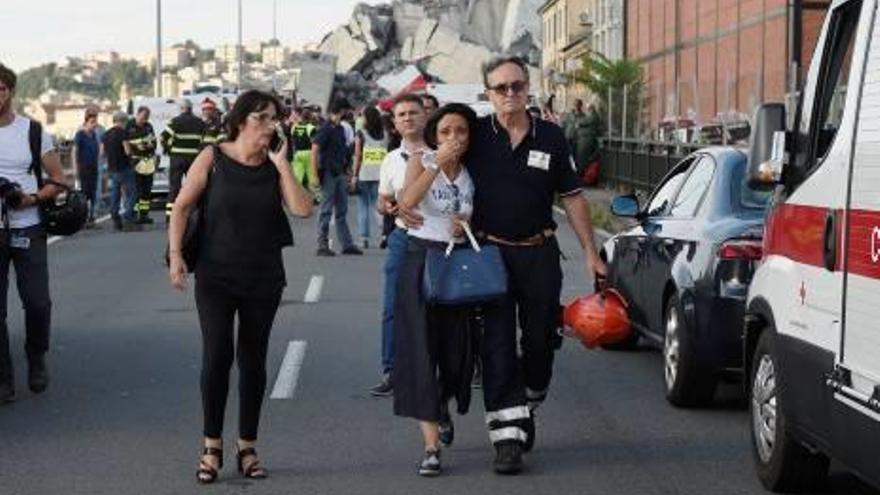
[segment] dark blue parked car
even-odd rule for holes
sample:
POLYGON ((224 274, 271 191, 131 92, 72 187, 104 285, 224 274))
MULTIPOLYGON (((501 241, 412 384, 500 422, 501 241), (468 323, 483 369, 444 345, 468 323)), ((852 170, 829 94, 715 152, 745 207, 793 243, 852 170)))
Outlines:
POLYGON ((634 332, 632 339, 611 348, 622 349, 634 347, 640 336, 663 350, 666 398, 675 406, 695 406, 711 402, 719 377, 736 373, 741 365, 744 304, 754 267, 760 261, 764 216, 770 194, 749 189, 746 185, 746 155, 735 148, 717 147, 696 152, 675 166, 654 191, 646 205, 640 206, 635 196, 619 196, 611 203, 614 215, 634 218, 638 223, 610 239, 601 250, 609 266, 609 285, 618 289, 627 301, 634 332))

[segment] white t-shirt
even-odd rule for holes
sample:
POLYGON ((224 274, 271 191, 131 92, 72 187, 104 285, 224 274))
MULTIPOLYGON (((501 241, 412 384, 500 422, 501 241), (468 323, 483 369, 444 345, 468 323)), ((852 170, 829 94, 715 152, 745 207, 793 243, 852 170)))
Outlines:
MULTIPOLYGON (((380 195, 393 197, 398 200, 405 183, 405 179, 407 167, 407 160, 404 156, 408 153, 401 144, 401 146, 387 154, 381 165, 378 192, 380 195)), ((407 228, 402 220, 397 218, 395 222, 398 227, 403 228, 407 228)))
MULTIPOLYGON (((470 217, 473 211, 474 187, 473 181, 466 169, 462 169, 453 182, 441 171, 437 175, 430 189, 416 208, 425 220, 421 227, 409 229, 408 233, 412 236, 432 241, 447 243, 452 240, 453 220, 456 216, 470 217)), ((459 238, 459 243, 465 240, 459 238)))
MULTIPOLYGON (((37 192, 37 184, 35 174, 30 172, 32 158, 29 141, 29 130, 30 120, 17 114, 10 125, 0 128, 0 177, 19 184, 25 194, 33 194, 37 192)), ((11 228, 26 228, 39 224, 40 220, 38 207, 34 206, 25 209, 9 211, 9 222, 11 228)), ((42 156, 55 149, 54 139, 44 129, 42 135, 41 152, 42 156)), ((0 228, 3 228, 2 222, 0 228)))

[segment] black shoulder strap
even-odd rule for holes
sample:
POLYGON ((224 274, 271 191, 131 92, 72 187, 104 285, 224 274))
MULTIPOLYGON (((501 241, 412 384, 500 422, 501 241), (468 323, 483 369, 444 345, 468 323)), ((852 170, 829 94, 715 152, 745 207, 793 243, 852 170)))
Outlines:
POLYGON ((42 169, 42 159, 41 155, 42 145, 42 127, 40 123, 34 120, 30 120, 29 127, 29 142, 32 158, 30 169, 30 173, 35 175, 38 189, 42 188, 43 184, 42 169))

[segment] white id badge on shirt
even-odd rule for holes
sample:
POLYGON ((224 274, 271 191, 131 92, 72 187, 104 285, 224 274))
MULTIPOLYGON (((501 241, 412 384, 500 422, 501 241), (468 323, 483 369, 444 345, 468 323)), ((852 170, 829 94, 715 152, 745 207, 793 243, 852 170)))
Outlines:
POLYGON ((547 171, 549 170, 550 160, 550 154, 541 151, 531 150, 529 153, 527 165, 530 167, 535 168, 542 170, 547 171))
POLYGON ((17 249, 21 249, 25 250, 29 249, 30 245, 30 241, 29 237, 25 236, 17 235, 12 235, 10 239, 10 247, 17 249))

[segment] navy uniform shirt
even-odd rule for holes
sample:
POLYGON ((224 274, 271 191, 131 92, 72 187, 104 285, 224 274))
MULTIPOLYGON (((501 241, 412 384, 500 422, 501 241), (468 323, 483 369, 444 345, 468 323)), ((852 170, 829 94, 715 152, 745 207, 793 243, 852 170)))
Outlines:
POLYGON ((338 124, 333 124, 328 121, 319 128, 312 138, 312 143, 318 145, 319 151, 319 156, 318 170, 321 175, 326 172, 335 177, 344 173, 348 165, 349 153, 349 149, 347 145, 344 128, 338 124))
POLYGON ((553 207, 555 195, 564 196, 581 193, 582 186, 573 166, 570 150, 561 127, 539 119, 531 119, 531 126, 528 133, 516 149, 512 149, 509 136, 492 115, 479 119, 467 159, 467 165, 476 187, 474 214, 472 220, 475 230, 513 241, 525 239, 540 233, 545 229, 555 229, 556 225, 553 219, 553 207))

